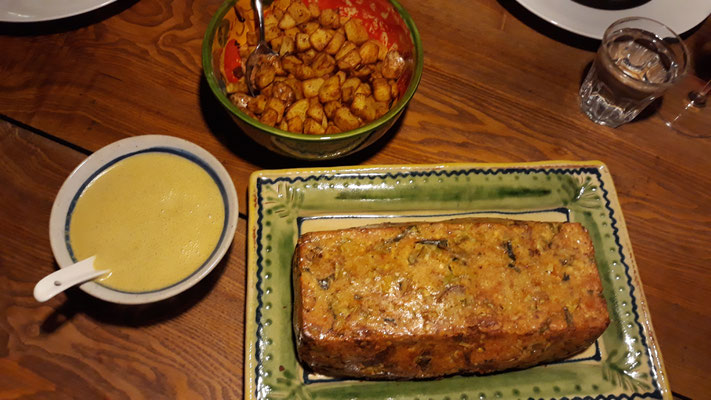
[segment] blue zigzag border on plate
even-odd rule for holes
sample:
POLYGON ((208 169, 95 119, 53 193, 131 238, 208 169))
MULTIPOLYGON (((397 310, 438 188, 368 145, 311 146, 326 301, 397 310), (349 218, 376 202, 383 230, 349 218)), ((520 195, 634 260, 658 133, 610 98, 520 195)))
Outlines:
POLYGON ((262 271, 261 238, 262 233, 263 207, 261 196, 262 186, 266 184, 274 184, 280 182, 292 183, 324 180, 331 181, 337 179, 358 177, 367 179, 430 176, 460 176, 473 174, 478 175, 489 175, 522 173, 528 175, 532 173, 543 173, 547 175, 581 175, 585 173, 593 174, 597 177, 605 202, 605 207, 608 211, 614 236, 621 262, 624 266, 634 315, 642 343, 648 354, 648 364, 650 368, 654 391, 645 393, 635 393, 631 395, 609 396, 599 395, 595 397, 562 397, 557 400, 602 400, 646 398, 662 398, 657 379, 658 372, 652 363, 652 359, 642 325, 639 321, 639 313, 637 309, 637 303, 628 264, 622 250, 617 223, 601 174, 596 167, 564 168, 494 168, 489 169, 477 168, 446 170, 440 170, 375 173, 335 173, 331 175, 310 175, 305 178, 300 176, 288 177, 279 177, 275 179, 261 177, 256 180, 258 202, 256 242, 257 263, 257 308, 255 314, 257 347, 255 345, 255 358, 256 362, 255 373, 256 397, 259 398, 260 382, 263 378, 259 371, 263 368, 261 355, 262 349, 262 334, 264 327, 261 321, 262 295, 263 295, 261 275, 262 271))

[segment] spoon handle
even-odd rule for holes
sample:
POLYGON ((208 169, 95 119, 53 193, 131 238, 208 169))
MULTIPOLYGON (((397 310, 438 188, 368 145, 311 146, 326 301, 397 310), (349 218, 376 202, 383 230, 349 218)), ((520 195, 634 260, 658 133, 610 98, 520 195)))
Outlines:
POLYGON ((98 277, 110 271, 107 270, 96 270, 93 265, 95 257, 93 256, 74 264, 60 269, 46 276, 37 283, 34 289, 34 296, 37 301, 43 302, 48 300, 57 294, 73 286, 98 277))
POLYGON ((262 0, 254 0, 254 4, 256 15, 258 19, 257 23, 259 30, 259 40, 260 42, 265 40, 263 7, 262 0))

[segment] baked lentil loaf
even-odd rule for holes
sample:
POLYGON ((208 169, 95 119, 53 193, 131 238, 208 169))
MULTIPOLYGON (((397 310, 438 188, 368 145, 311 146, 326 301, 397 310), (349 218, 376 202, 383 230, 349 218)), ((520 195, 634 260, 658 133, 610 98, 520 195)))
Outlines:
POLYGON ((341 230, 306 233, 299 238, 293 260, 294 309, 293 320, 298 356, 302 363, 315 372, 329 376, 371 379, 418 379, 465 373, 484 373, 531 366, 568 357, 589 347, 608 326, 609 319, 590 236, 579 223, 530 222, 489 219, 459 219, 440 222, 408 224, 390 224, 341 230))

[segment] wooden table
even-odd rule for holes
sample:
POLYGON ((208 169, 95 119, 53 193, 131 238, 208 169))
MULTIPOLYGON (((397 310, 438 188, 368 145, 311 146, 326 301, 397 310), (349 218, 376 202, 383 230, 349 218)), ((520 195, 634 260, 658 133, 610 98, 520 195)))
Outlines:
MULTIPOLYGON (((257 169, 308 166, 314 164, 277 157, 255 146, 241 134, 213 97, 202 75, 200 53, 203 34, 220 1, 121 0, 91 13, 59 21, 24 25, 0 24, 0 178, 0 233, 0 398, 241 398, 242 392, 246 241, 246 193, 249 174, 257 169), (40 305, 32 297, 32 288, 39 279, 56 268, 46 232, 53 198, 69 172, 93 151, 119 139, 140 134, 163 134, 181 137, 202 145, 224 163, 237 185, 240 203, 240 218, 234 243, 225 262, 199 285, 174 299, 147 306, 122 307, 98 301, 75 289, 40 305)), ((655 113, 614 130, 593 124, 577 109, 577 88, 599 42, 569 34, 538 19, 510 0, 445 1, 401 0, 420 30, 426 56, 422 83, 396 131, 372 149, 325 165, 532 161, 557 159, 605 161, 613 174, 673 392, 680 398, 706 398, 710 392, 711 322, 711 139, 685 137, 665 128, 655 113)), ((698 49, 711 40, 711 20, 684 35, 690 49, 698 49)))

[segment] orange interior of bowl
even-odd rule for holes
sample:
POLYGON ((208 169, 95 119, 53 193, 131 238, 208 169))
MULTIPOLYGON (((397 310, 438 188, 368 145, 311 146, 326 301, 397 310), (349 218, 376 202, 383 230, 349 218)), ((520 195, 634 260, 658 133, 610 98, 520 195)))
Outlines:
MULTIPOLYGON (((386 46, 387 50, 397 50, 406 61, 407 68, 397 82, 400 96, 404 95, 413 76, 414 62, 414 46, 406 24, 398 12, 388 0, 301 0, 306 5, 317 4, 320 10, 331 9, 338 9, 341 16, 361 19, 371 39, 377 40, 386 46)), ((240 55, 240 48, 247 45, 247 31, 256 32, 256 17, 249 0, 238 0, 226 14, 216 32, 212 48, 214 75, 222 80, 223 86, 227 83, 233 83, 239 81, 234 71, 241 68, 244 73, 244 61, 240 55)), ((265 9, 265 15, 269 15, 271 11, 271 6, 265 9)))

